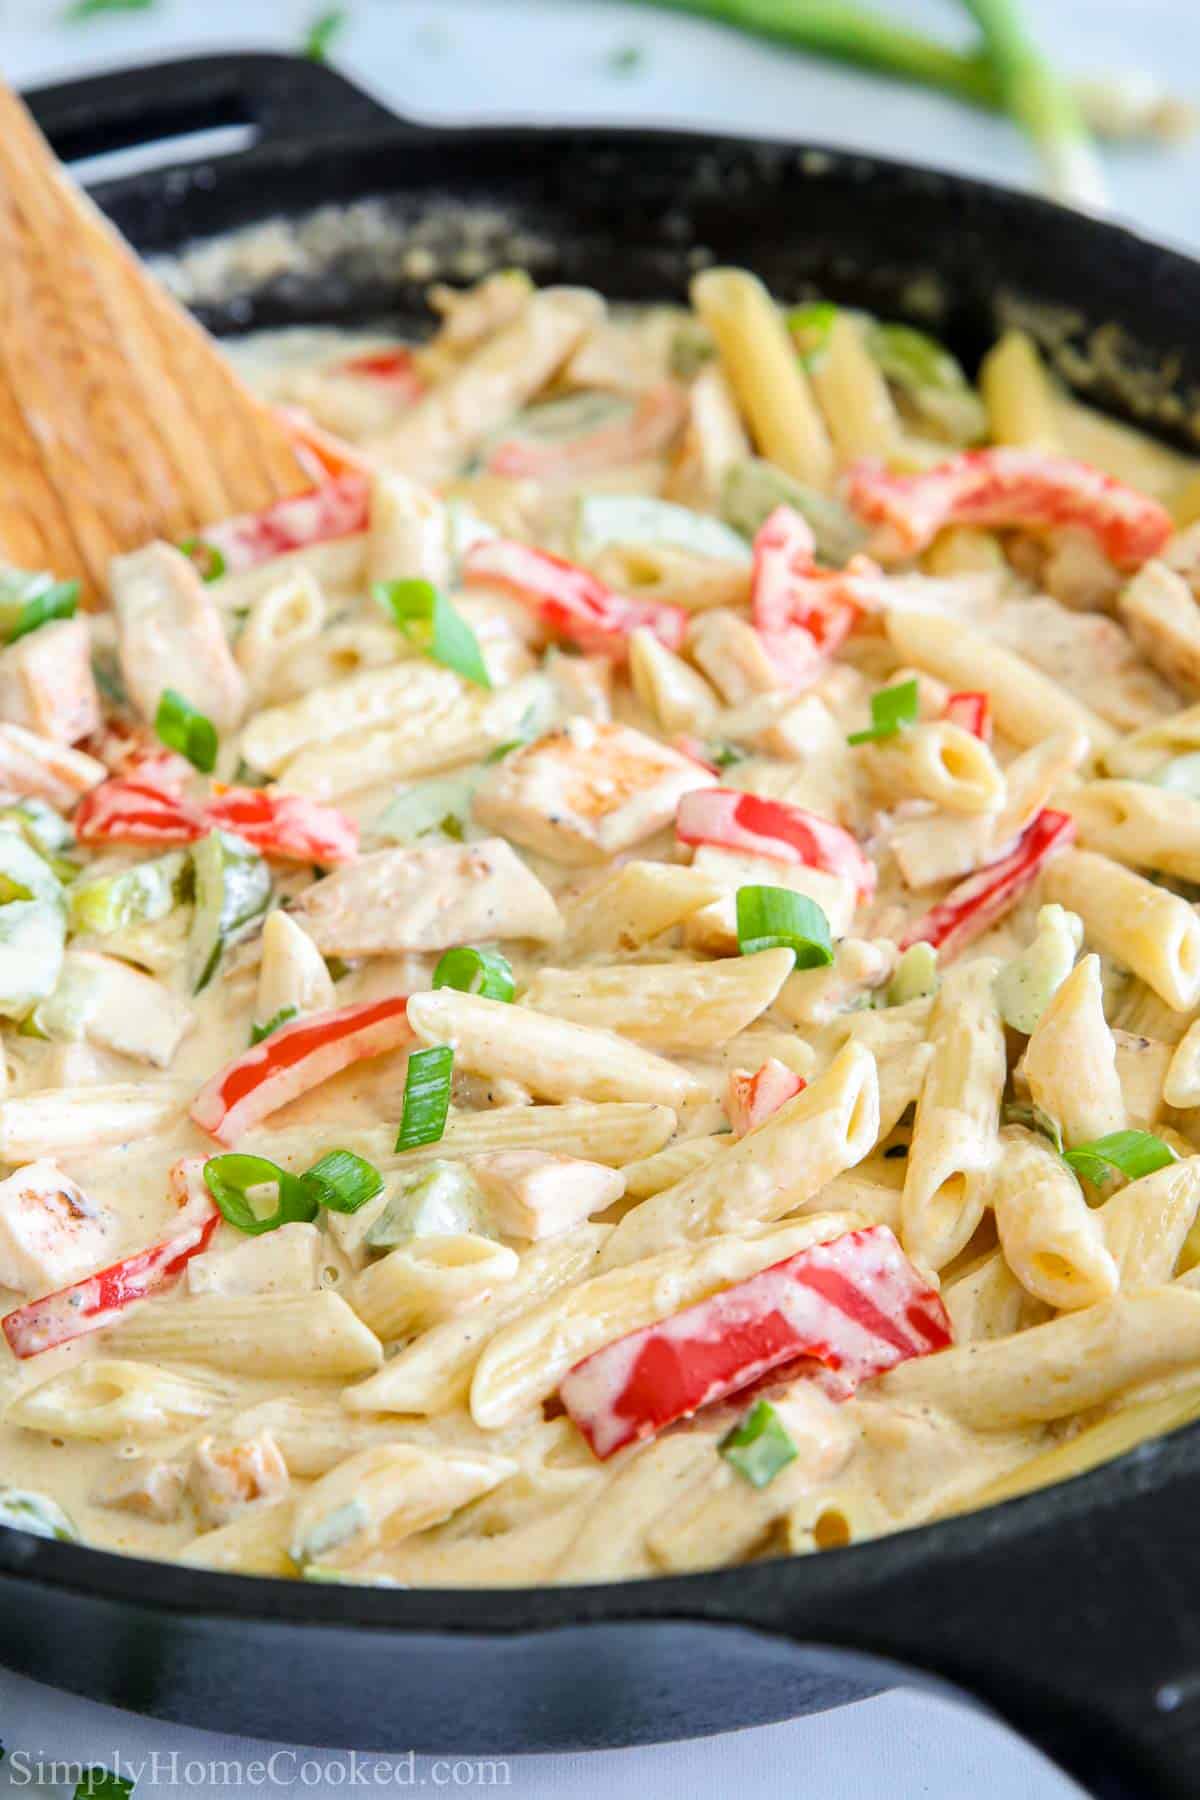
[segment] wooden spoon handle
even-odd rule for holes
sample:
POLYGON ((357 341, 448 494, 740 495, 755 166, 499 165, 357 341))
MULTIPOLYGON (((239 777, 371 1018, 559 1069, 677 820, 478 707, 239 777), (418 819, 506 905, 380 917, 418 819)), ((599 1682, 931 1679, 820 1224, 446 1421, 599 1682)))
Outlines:
POLYGON ((258 508, 312 485, 296 458, 284 423, 246 390, 206 333, 149 277, 114 229, 64 174, 18 97, 0 83, 0 559, 82 578, 91 593, 102 593, 110 557, 159 535, 177 541, 220 517, 258 508))

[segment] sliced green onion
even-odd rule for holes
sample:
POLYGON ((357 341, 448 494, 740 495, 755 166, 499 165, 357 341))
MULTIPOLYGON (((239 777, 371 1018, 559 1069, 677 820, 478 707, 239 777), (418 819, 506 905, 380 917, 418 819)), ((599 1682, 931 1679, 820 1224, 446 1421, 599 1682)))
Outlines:
POLYGON ((872 725, 866 729, 848 735, 847 742, 852 745, 885 739, 916 723, 919 709, 918 680, 914 679, 878 690, 871 697, 872 725))
POLYGON ((409 1058, 401 1121, 395 1147, 398 1152, 440 1141, 444 1133, 449 1108, 453 1050, 450 1045, 439 1045, 412 1052, 409 1058))
POLYGON ((722 771, 747 759, 746 752, 735 745, 725 741, 717 740, 706 743, 704 751, 705 759, 717 769, 722 771))
POLYGON ((819 301, 795 307, 786 312, 785 323, 795 342, 803 365, 809 369, 818 367, 826 353, 830 336, 838 314, 838 307, 833 302, 819 301))
POLYGON ((432 984, 434 989, 445 987, 506 1002, 513 1001, 515 987, 512 966, 502 954, 473 947, 458 947, 444 952, 435 969, 432 984))
POLYGON ((1082 1177, 1095 1185, 1101 1185, 1107 1180, 1110 1170, 1114 1169, 1131 1181, 1153 1172, 1177 1160, 1176 1153, 1160 1138, 1149 1132, 1131 1129, 1111 1133, 1064 1152, 1064 1160, 1082 1177))
POLYGON ((1064 1149, 1061 1127, 1053 1117, 1037 1106, 1027 1103, 1014 1101, 1004 1105, 1002 1117, 1005 1124, 1020 1125, 1045 1137, 1052 1143, 1056 1151, 1061 1155, 1064 1149))
POLYGON ((347 24, 348 16, 344 8, 333 8, 317 16, 307 30, 300 53, 309 60, 319 63, 325 62, 333 42, 342 32, 347 24))
POLYGON ((391 614, 398 627, 410 640, 419 642, 431 659, 486 689, 492 686, 475 633, 435 585, 429 581, 414 578, 375 583, 373 595, 391 614))
POLYGON ((809 969, 832 964, 834 955, 828 920, 821 908, 808 897, 783 888, 760 886, 739 887, 736 896, 736 914, 739 951, 744 956, 775 947, 785 947, 794 951, 797 969, 809 969))
POLYGON ((936 339, 924 332, 903 323, 874 321, 867 328, 867 347, 872 357, 886 377, 900 386, 917 389, 926 388, 942 391, 957 391, 967 386, 965 373, 955 357, 936 339))
POLYGON ((77 581, 55 582, 35 593, 24 603, 15 623, 8 632, 8 642, 12 643, 54 620, 74 618, 78 605, 79 585, 77 581))
POLYGON ((0 1485, 0 1526, 22 1530, 33 1535, 65 1541, 78 1541, 78 1531, 73 1522, 56 1501, 38 1491, 0 1485))
POLYGON ((214 581, 225 574, 227 565, 224 555, 217 546, 200 537, 191 537, 182 541, 177 548, 192 561, 205 582, 214 581))
POLYGON ((84 1769, 74 1791, 73 1800, 129 1800, 135 1789, 135 1779, 121 1776, 101 1767, 93 1767, 84 1769))
POLYGON ((176 690, 167 687, 160 697, 155 718, 155 729, 159 738, 168 748, 180 752, 202 773, 211 773, 216 765, 218 741, 216 729, 211 720, 196 709, 176 690))
POLYGON ((254 1046, 262 1042, 280 1028, 298 1016, 298 1008, 294 1005, 285 1005, 263 1024, 252 1023, 250 1043, 254 1046))
POLYGON ((531 703, 524 710, 517 726, 518 736, 497 746, 486 755, 484 764, 493 764, 502 760, 513 751, 523 748, 537 738, 545 728, 535 704, 531 703))
POLYGON ((203 1170, 203 1177, 213 1199, 226 1221, 247 1235, 262 1235, 290 1222, 311 1222, 318 1213, 318 1198, 301 1179, 262 1157, 241 1153, 227 1153, 208 1159, 203 1170), (275 1213, 261 1216, 256 1212, 248 1197, 249 1189, 274 1185, 278 1191, 275 1213))
POLYGON ((416 835, 422 838, 430 836, 435 832, 450 841, 462 843, 465 837, 465 823, 458 814, 447 812, 435 825, 427 827, 416 835))
POLYGON ((719 1441, 719 1453, 746 1480, 757 1489, 765 1488, 798 1454, 798 1450, 775 1407, 761 1399, 740 1422, 719 1441))
POLYGON ((354 1213, 383 1189, 383 1178, 378 1169, 368 1161, 354 1153, 338 1149, 326 1153, 300 1178, 325 1209, 342 1213, 354 1213))

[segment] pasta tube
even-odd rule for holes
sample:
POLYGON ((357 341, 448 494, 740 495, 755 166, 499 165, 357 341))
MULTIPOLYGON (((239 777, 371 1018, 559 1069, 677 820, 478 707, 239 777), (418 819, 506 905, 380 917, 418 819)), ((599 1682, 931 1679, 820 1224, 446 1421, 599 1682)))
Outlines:
POLYGON ((1186 1012, 1200 1004, 1200 922, 1187 902, 1096 852, 1071 848, 1049 863, 1045 877, 1046 895, 1082 917, 1088 940, 1141 977, 1169 1007, 1186 1012))
POLYGON ((794 967, 795 956, 786 947, 708 963, 620 964, 575 970, 542 969, 532 978, 520 1003, 584 1025, 618 1032, 643 1043, 692 1049, 720 1044, 746 1028, 774 1002, 794 967))
POLYGON ((683 1310, 715 1292, 819 1242, 828 1241, 856 1228, 862 1221, 853 1214, 822 1213, 744 1238, 724 1237, 709 1243, 664 1251, 642 1261, 613 1268, 549 1298, 492 1338, 479 1359, 471 1384, 470 1409, 476 1424, 487 1429, 502 1427, 552 1393, 573 1366, 604 1345, 683 1310))
POLYGON ((741 269, 719 268, 704 271, 692 280, 691 296, 694 307, 716 340, 722 365, 763 456, 796 478, 819 487, 827 485, 833 474, 833 450, 798 357, 772 298, 757 277, 741 269))
POLYGON ((936 1356, 915 1359, 881 1377, 876 1391, 880 1396, 909 1405, 937 1406, 978 1431, 1001 1430, 1034 1422, 1048 1422, 1107 1403, 1128 1388, 1200 1365, 1200 1293, 1169 1284, 1125 1293, 1008 1337, 953 1347, 936 1356))
POLYGON ((1101 1217, 1089 1207, 1073 1174, 1049 1145, 1027 1133, 1011 1129, 1001 1134, 1001 1154, 990 1194, 1004 1259, 1025 1288, 1035 1297, 1060 1310, 1073 1310, 1110 1297, 1118 1289, 1118 1267, 1106 1244, 1101 1217))
POLYGON ((933 1054, 917 1106, 903 1197, 901 1238, 908 1253, 925 1265, 939 1270, 966 1246, 983 1214, 988 1184, 983 1179, 996 1159, 1000 1102, 1007 1074, 1004 1030, 993 992, 999 961, 988 956, 950 970, 934 1005, 930 1026, 933 1054))
POLYGON ((600 1258, 605 1270, 643 1259, 664 1248, 776 1220, 818 1194, 836 1175, 860 1162, 878 1140, 879 1088, 874 1057, 860 1045, 852 1042, 844 1047, 827 1070, 759 1127, 718 1153, 682 1181, 633 1207, 614 1230, 600 1258))
POLYGON ((648 1100, 670 1105, 681 1104, 698 1085, 684 1070, 612 1033, 553 1017, 545 1013, 445 988, 409 997, 407 1018, 418 1039, 425 1044, 452 1044, 460 1065, 497 1077, 515 1079, 543 1098, 562 1100, 580 1097, 599 1101, 648 1100))
POLYGON ((1059 1124, 1069 1149, 1125 1127, 1125 1106, 1117 1066, 1114 1040, 1105 1018, 1099 957, 1093 954, 1083 958, 1060 985, 1035 1027, 1022 1064, 1034 1104, 1059 1124))
POLYGON ((989 694, 997 728, 1020 746, 1031 746, 1065 730, 1081 732, 1088 738, 1093 754, 1106 750, 1116 739, 1112 728, 1052 679, 1025 660, 956 618, 952 624, 941 614, 892 609, 885 620, 888 637, 901 659, 938 676, 957 690, 984 691, 989 694))

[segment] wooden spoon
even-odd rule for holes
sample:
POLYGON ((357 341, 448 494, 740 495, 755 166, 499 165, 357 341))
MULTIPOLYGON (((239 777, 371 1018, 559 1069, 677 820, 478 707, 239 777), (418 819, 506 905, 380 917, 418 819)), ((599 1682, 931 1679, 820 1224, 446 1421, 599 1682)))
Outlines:
POLYGON ((177 542, 219 518, 257 509, 313 485, 297 458, 285 424, 243 386, 212 340, 145 271, 123 239, 64 173, 20 99, 0 81, 0 561, 78 579, 91 602, 104 594, 110 557, 158 537, 177 542))

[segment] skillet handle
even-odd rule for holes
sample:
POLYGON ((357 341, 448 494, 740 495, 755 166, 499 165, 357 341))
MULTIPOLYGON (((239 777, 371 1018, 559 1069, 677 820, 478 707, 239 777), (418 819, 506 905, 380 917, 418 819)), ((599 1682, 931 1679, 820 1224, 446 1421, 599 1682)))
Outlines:
POLYGON ((783 1629, 795 1640, 880 1656, 983 1702, 1101 1800, 1193 1800, 1200 1794, 1200 1480, 1193 1427, 1065 1485, 921 1530, 819 1558, 818 1581, 797 1580, 795 1602, 788 1606, 786 1565, 764 1562, 753 1571, 763 1581, 752 1606, 737 1607, 742 1621, 783 1629))
POLYGON ((61 160, 67 163, 101 153, 144 145, 219 126, 240 125, 252 127, 257 144, 289 140, 406 128, 418 134, 423 128, 405 124, 330 66, 302 58, 266 53, 249 53, 173 60, 91 76, 26 92, 24 98, 61 160))

